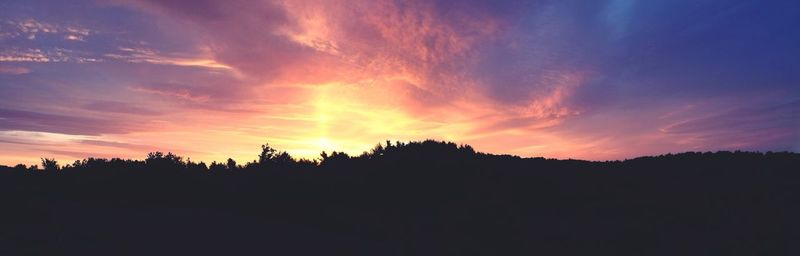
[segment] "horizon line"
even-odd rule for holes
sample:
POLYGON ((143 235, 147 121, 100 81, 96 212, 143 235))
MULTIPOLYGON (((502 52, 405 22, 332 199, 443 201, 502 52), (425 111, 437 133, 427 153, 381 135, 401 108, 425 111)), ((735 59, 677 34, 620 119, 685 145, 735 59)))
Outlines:
MULTIPOLYGON (((392 146, 405 145, 417 143, 421 144, 427 142, 432 142, 444 144, 453 144, 459 148, 466 147, 472 149, 475 154, 481 154, 493 156, 505 156, 516 157, 522 159, 537 159, 561 161, 578 161, 598 163, 621 162, 651 157, 659 157, 675 155, 696 153, 705 154, 709 153, 713 154, 720 153, 742 153, 761 154, 761 155, 773 153, 800 154, 800 152, 788 150, 777 151, 771 150, 762 151, 760 150, 746 150, 742 149, 728 150, 723 149, 717 150, 693 151, 692 150, 675 152, 668 152, 656 154, 642 155, 628 158, 618 159, 593 160, 569 157, 565 158, 538 156, 523 156, 515 154, 487 152, 476 150, 469 144, 445 140, 427 139, 423 140, 394 141, 392 146)), ((378 143, 370 149, 357 154, 340 150, 334 150, 330 151, 324 150, 320 151, 319 157, 311 158, 293 155, 287 151, 274 148, 278 153, 286 153, 293 159, 299 161, 322 161, 321 155, 325 153, 344 153, 351 157, 356 157, 373 154, 369 152, 379 146, 386 147, 392 143, 391 140, 386 140, 386 144, 382 143, 378 143)), ((152 151, 148 150, 144 158, 136 158, 111 156, 111 157, 94 156, 88 155, 84 157, 75 159, 77 161, 92 159, 103 159, 108 160, 117 159, 135 161, 143 161, 147 159, 147 155, 154 153, 171 154, 180 157, 186 161, 191 161, 192 158, 185 154, 178 152, 156 150, 152 151)), ((20 165, 32 166, 42 163, 40 162, 29 164, 19 162, 17 163, 0 163, 0 167, 12 167, 20 165)), ((220 163, 232 159, 237 162, 241 161, 231 157, 227 157, 224 159, 207 161, 203 159, 194 163, 206 163, 210 164, 215 162, 220 163)), ((59 160, 54 157, 40 156, 40 160, 50 159, 59 160)), ((241 163, 245 163, 258 162, 257 158, 241 163)), ((267 143, 260 145, 269 145, 268 141, 267 143)))

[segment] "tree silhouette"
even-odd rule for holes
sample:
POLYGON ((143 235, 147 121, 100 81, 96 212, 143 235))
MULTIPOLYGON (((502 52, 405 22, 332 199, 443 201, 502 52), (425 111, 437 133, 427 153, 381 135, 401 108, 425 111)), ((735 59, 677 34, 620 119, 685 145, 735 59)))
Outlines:
POLYGON ((226 166, 228 170, 233 171, 237 170, 238 169, 236 161, 235 162, 232 158, 228 158, 227 163, 226 161, 226 166))
POLYGON ((44 169, 44 171, 49 172, 56 171, 60 170, 60 167, 55 159, 41 158, 41 162, 44 169))
POLYGON ((266 143, 261 146, 262 150, 258 157, 258 163, 264 165, 270 162, 272 162, 278 153, 278 152, 275 148, 270 147, 268 143, 266 143))

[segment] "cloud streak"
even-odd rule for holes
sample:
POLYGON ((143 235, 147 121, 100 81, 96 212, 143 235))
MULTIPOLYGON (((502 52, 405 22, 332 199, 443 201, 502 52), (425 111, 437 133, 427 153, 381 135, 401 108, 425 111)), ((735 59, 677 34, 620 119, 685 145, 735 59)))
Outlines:
POLYGON ((0 125, 0 130, 13 130, 47 132, 74 135, 93 135, 123 133, 127 133, 137 129, 142 129, 143 127, 110 120, 84 117, 73 116, 9 109, 0 109, 0 120, 4 121, 0 125))

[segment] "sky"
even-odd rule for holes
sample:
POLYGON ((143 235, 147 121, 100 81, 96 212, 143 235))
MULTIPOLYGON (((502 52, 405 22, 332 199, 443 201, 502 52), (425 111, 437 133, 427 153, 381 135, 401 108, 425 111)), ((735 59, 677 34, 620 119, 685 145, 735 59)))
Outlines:
POLYGON ((501 154, 596 160, 611 160, 677 152, 729 150, 800 151, 800 1, 653 0, 555 0, 475 0, 77 0, 5 0, 0 3, 0 164, 38 163, 43 156, 67 163, 88 157, 142 159, 151 151, 173 152, 196 161, 254 160, 264 142, 298 157, 315 158, 325 149, 358 154, 385 140, 400 141, 432 139, 468 144, 480 151, 501 154))

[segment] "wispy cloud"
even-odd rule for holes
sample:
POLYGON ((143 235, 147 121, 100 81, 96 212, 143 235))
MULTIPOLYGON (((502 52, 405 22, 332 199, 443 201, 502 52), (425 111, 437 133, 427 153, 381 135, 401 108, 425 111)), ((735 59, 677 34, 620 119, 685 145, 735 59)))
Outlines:
POLYGON ((82 144, 98 146, 105 147, 117 148, 130 149, 138 151, 143 151, 154 150, 155 148, 154 146, 144 145, 135 144, 115 141, 110 141, 90 139, 81 140, 76 142, 82 144))
POLYGON ((37 36, 46 35, 54 35, 69 40, 85 41, 94 32, 87 28, 75 26, 65 26, 41 21, 33 19, 26 19, 24 20, 5 20, 5 24, 0 25, 0 38, 12 39, 21 37, 30 40, 36 40, 37 36))
POLYGON ((162 83, 160 84, 143 86, 143 85, 131 87, 130 89, 134 91, 139 92, 154 94, 163 96, 172 97, 179 99, 197 102, 201 102, 200 103, 209 101, 210 97, 209 95, 200 95, 194 94, 192 89, 190 87, 183 85, 171 83, 162 83))
POLYGON ((20 75, 29 73, 32 71, 28 68, 15 66, 6 66, 0 65, 0 74, 20 75))
POLYGON ((171 65, 193 67, 198 67, 229 70, 232 70, 233 68, 224 64, 219 63, 212 59, 208 58, 189 58, 173 57, 162 55, 151 49, 137 48, 119 47, 119 53, 112 53, 104 54, 105 57, 109 59, 118 60, 133 63, 146 63, 164 65, 171 65))
POLYGON ((106 112, 123 114, 146 115, 158 115, 162 113, 156 111, 143 107, 138 106, 131 103, 122 102, 118 101, 94 101, 83 105, 83 108, 87 110, 101 112, 106 112))
POLYGON ((687 139, 691 138, 697 145, 716 145, 720 147, 734 148, 760 148, 766 145, 778 145, 785 150, 789 150, 795 143, 785 138, 800 137, 797 127, 800 127, 800 101, 792 102, 764 107, 745 107, 712 114, 705 117, 688 119, 664 127, 660 131, 666 134, 677 135, 687 139))
POLYGON ((0 131, 5 130, 37 131, 42 132, 57 133, 77 135, 95 135, 106 134, 125 133, 142 128, 146 124, 135 125, 132 123, 87 117, 45 113, 32 111, 0 108, 0 120, 4 120, 0 124, 0 131))

